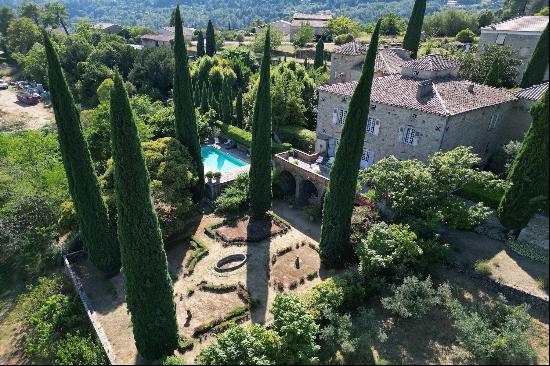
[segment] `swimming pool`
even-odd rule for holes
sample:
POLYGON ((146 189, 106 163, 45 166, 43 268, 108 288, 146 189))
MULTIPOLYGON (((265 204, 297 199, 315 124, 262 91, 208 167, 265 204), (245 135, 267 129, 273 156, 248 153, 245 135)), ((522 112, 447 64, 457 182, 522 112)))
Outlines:
POLYGON ((231 170, 242 167, 247 165, 246 163, 214 147, 210 146, 201 147, 201 155, 204 167, 205 172, 209 171, 216 172, 221 172, 231 170))

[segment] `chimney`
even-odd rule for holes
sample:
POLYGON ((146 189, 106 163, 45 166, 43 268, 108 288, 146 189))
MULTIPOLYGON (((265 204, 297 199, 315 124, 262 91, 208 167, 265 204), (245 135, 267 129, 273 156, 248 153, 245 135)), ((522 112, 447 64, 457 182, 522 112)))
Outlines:
POLYGON ((473 93, 474 91, 474 83, 470 83, 468 86, 468 91, 469 93, 473 93))
POLYGON ((422 80, 418 85, 416 96, 417 99, 421 99, 425 97, 433 92, 433 84, 431 80, 422 80))

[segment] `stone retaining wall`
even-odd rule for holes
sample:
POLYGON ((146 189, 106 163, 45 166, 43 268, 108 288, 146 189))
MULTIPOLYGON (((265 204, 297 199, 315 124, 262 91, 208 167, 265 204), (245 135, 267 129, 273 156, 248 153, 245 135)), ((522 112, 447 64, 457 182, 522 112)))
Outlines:
POLYGON ((74 271, 71 265, 71 260, 84 256, 83 250, 68 254, 63 257, 65 268, 75 287, 75 289, 79 296, 92 325, 97 336, 102 345, 110 364, 115 365, 117 364, 114 352, 110 343, 100 323, 96 318, 93 307, 86 293, 80 280, 74 271))

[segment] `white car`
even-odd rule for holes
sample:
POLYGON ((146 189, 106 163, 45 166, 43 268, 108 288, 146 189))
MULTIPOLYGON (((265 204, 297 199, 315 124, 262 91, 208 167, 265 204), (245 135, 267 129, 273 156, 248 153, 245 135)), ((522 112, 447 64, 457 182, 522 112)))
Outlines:
POLYGON ((0 90, 3 90, 8 89, 8 83, 3 80, 0 79, 0 90))

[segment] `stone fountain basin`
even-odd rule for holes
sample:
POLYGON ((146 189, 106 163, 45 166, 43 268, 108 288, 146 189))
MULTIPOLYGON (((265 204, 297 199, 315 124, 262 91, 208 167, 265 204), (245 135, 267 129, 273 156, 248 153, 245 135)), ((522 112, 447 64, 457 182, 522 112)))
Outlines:
POLYGON ((244 265, 247 261, 247 255, 243 254, 233 254, 223 258, 218 261, 214 267, 215 271, 222 273, 234 271, 238 269, 244 265))

